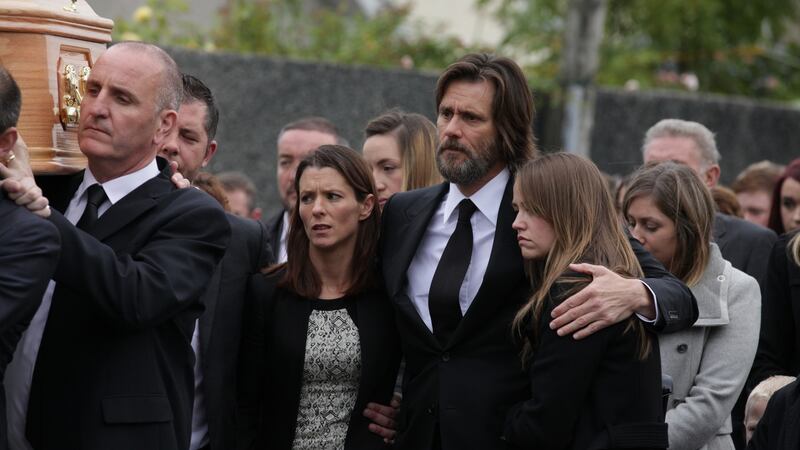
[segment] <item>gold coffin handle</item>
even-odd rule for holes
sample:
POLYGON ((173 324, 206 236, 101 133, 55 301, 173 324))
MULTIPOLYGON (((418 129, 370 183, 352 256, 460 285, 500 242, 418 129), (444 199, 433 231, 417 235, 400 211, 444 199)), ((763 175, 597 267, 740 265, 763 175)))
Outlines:
POLYGON ((66 6, 63 7, 63 10, 74 13, 77 13, 77 0, 71 0, 70 4, 66 6))
POLYGON ((59 117, 62 127, 65 130, 70 127, 74 127, 78 126, 80 115, 80 107, 83 96, 86 90, 86 83, 91 70, 88 66, 84 66, 79 69, 73 64, 66 64, 62 76, 62 94, 60 98, 59 117))

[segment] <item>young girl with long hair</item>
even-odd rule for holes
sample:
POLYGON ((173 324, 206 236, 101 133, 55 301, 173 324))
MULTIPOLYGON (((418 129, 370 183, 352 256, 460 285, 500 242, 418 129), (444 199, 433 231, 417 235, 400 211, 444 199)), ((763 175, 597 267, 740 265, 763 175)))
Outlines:
POLYGON ((569 336, 560 337, 549 325, 552 310, 561 302, 587 285, 589 278, 569 270, 571 263, 588 263, 606 266, 615 272, 631 277, 641 277, 642 270, 618 219, 612 198, 597 167, 586 159, 568 153, 555 153, 539 157, 523 166, 516 175, 513 203, 519 214, 513 224, 533 287, 531 298, 519 310, 513 322, 513 331, 522 343, 522 360, 531 380, 531 399, 513 406, 506 419, 505 438, 512 444, 528 448, 571 449, 632 448, 655 449, 667 447, 661 395, 661 376, 657 341, 635 316, 579 340, 569 336))

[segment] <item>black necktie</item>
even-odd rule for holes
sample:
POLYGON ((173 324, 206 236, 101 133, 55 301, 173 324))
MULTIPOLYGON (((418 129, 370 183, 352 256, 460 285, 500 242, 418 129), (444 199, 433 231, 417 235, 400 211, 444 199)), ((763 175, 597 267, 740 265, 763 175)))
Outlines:
POLYGON ((434 274, 429 292, 429 309, 432 321, 434 334, 443 346, 447 343, 460 322, 462 316, 459 299, 459 293, 470 262, 473 244, 472 228, 470 218, 477 208, 471 200, 464 199, 458 205, 459 213, 457 225, 447 244, 434 274))
POLYGON ((101 185, 99 184, 92 184, 87 191, 87 205, 81 217, 76 226, 80 229, 89 232, 95 224, 98 218, 98 208, 107 198, 106 194, 101 185))

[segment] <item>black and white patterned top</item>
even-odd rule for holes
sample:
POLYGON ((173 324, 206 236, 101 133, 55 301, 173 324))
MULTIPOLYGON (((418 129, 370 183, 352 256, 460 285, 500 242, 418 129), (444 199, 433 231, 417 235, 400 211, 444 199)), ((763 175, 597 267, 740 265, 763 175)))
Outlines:
POLYGON ((296 450, 315 449, 343 449, 350 419, 356 401, 361 372, 361 354, 359 332, 351 314, 353 299, 345 297, 341 299, 312 301, 312 310, 309 319, 305 351, 305 358, 296 429, 292 448, 296 450))

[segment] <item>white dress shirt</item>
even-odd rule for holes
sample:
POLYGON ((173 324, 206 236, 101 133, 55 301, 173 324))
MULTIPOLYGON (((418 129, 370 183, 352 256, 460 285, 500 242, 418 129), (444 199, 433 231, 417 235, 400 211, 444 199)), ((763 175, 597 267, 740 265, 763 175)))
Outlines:
MULTIPOLYGON (((458 219, 457 206, 465 197, 455 184, 451 183, 448 192, 433 215, 415 255, 407 271, 408 284, 407 294, 426 326, 433 331, 428 302, 428 296, 434 274, 449 239, 455 230, 458 219)), ((476 205, 477 209, 470 219, 473 236, 473 247, 469 265, 459 293, 459 300, 462 316, 466 313, 482 284, 492 250, 500 205, 511 174, 506 168, 469 198, 476 205)))
POLYGON ((279 250, 277 263, 283 263, 287 261, 287 239, 288 231, 290 224, 289 219, 289 215, 288 211, 284 211, 282 218, 282 222, 281 233, 279 244, 279 250))
MULTIPOLYGON (((22 335, 14 354, 13 359, 6 369, 4 380, 7 401, 6 405, 7 411, 9 450, 30 450, 31 447, 25 436, 26 417, 34 367, 55 288, 55 282, 51 279, 40 305, 27 329, 22 335)), ((111 206, 147 181, 159 174, 157 163, 154 158, 149 165, 137 171, 101 184, 109 200, 98 206, 98 217, 102 216, 111 206)), ((77 224, 84 211, 87 203, 86 190, 98 181, 87 167, 82 181, 71 200, 63 216, 73 224, 77 224)), ((62 259, 70 256, 62 254, 62 259)))

